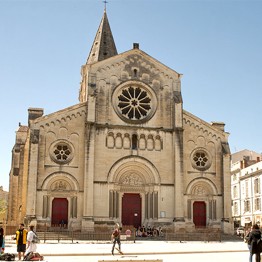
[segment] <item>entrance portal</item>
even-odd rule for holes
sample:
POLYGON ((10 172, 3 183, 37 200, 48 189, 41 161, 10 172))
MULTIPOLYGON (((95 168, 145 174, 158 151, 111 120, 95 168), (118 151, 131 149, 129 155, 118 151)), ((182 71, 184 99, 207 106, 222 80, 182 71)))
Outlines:
POLYGON ((122 198, 122 224, 125 225, 132 225, 137 228, 141 225, 141 199, 140 194, 126 193, 125 193, 122 198))
POLYGON ((68 218, 68 200, 65 198, 54 198, 52 202, 52 222, 51 220, 52 226, 59 226, 66 227, 68 222, 67 220, 68 218))
POLYGON ((195 225, 195 227, 206 227, 206 205, 204 201, 195 201, 193 205, 193 221, 195 225))

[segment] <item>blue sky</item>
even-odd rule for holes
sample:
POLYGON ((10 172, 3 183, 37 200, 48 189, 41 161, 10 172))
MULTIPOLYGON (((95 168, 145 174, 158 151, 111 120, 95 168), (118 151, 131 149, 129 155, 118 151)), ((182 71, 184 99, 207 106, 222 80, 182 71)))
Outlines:
MULTIPOLYGON (((167 66, 184 75, 182 79, 182 90, 184 109, 207 122, 220 121, 226 123, 225 130, 230 133, 229 140, 232 153, 245 149, 262 152, 261 134, 262 126, 261 116, 262 88, 262 1, 246 0, 168 0, 108 0, 107 13, 117 48, 119 53, 132 49, 133 42, 138 42, 141 49, 167 66)), ((99 0, 0 0, 0 71, 1 101, 0 105, 2 129, 0 138, 1 184, 8 191, 9 175, 11 164, 11 151, 15 141, 15 135, 19 122, 23 125, 27 125, 27 110, 31 107, 44 108, 45 115, 78 103, 78 97, 81 65, 85 64, 103 13, 104 3, 99 0)))

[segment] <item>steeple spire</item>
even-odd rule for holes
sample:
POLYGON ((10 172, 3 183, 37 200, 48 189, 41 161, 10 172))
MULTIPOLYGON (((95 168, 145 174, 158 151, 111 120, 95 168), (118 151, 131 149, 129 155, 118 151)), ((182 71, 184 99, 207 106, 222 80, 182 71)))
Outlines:
POLYGON ((106 7, 105 5, 104 13, 97 32, 90 52, 89 56, 87 60, 87 64, 88 64, 100 61, 116 55, 118 54, 117 51, 112 33, 110 27, 106 11, 106 7))

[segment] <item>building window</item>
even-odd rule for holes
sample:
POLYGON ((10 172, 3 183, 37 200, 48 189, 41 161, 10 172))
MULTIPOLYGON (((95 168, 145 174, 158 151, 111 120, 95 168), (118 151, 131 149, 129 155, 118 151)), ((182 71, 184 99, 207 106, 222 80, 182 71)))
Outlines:
POLYGON ((54 152, 53 152, 55 156, 58 161, 67 161, 71 153, 71 151, 68 146, 69 145, 63 144, 58 144, 54 150, 54 152))
POLYGON ((234 202, 234 208, 233 206, 234 210, 233 208, 234 212, 235 217, 238 213, 238 203, 236 202, 234 202))
MULTIPOLYGON (((144 83, 140 81, 136 80, 129 80, 131 81, 126 81, 122 84, 116 87, 112 95, 112 104, 116 113, 123 121, 134 124, 140 124, 145 122, 152 118, 156 111, 157 107, 157 99, 156 95, 154 91, 151 87, 144 83)), ((138 77, 139 71, 135 71, 138 77)))
POLYGON ((138 142, 137 136, 138 135, 134 134, 132 136, 132 148, 133 150, 137 150, 137 146, 138 142))
POLYGON ((244 183, 241 183, 241 194, 243 198, 245 194, 245 187, 244 183))
POLYGON ((238 194, 237 193, 237 186, 234 186, 233 189, 233 198, 237 198, 238 194))
POLYGON ((73 157, 73 146, 72 146, 66 141, 61 141, 54 143, 51 147, 49 152, 52 160, 60 164, 64 164, 69 162, 73 157))
POLYGON ((247 180, 245 182, 245 189, 246 197, 249 197, 249 184, 247 180))
POLYGON ((254 193, 256 194, 260 194, 260 179, 259 178, 255 178, 254 183, 254 193))
POLYGON ((261 199, 259 198, 255 198, 254 202, 255 210, 256 211, 262 210, 261 209, 261 199))
POLYGON ((123 115, 132 120, 132 119, 139 120, 145 118, 148 114, 151 109, 151 99, 146 91, 138 87, 129 86, 128 88, 122 90, 122 95, 121 93, 118 97, 119 101, 118 106, 121 111, 123 115))
POLYGON ((250 212, 250 201, 248 200, 247 199, 244 203, 244 211, 246 212, 250 212))
POLYGON ((193 152, 191 156, 192 165, 195 169, 202 170, 200 171, 206 170, 210 167, 211 163, 211 157, 207 152, 207 151, 201 148, 202 149, 197 149, 193 152))

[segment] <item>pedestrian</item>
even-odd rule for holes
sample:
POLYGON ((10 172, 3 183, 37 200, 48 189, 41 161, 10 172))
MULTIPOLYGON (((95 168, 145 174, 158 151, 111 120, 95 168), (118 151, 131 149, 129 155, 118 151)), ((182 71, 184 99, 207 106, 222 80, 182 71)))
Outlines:
POLYGON ((254 253, 256 256, 256 262, 260 262, 260 252, 261 254, 260 245, 262 243, 258 243, 261 242, 261 232, 258 225, 256 224, 255 223, 252 227, 252 231, 251 229, 248 239, 247 240, 249 244, 250 242, 250 253, 249 262, 252 262, 252 257, 254 253))
POLYGON ((4 230, 1 226, 0 231, 0 253, 2 253, 2 249, 4 245, 4 230))
POLYGON ((116 223, 114 229, 113 234, 112 232, 111 238, 113 242, 112 251, 112 255, 114 255, 114 249, 117 242, 119 249, 120 254, 121 252, 121 244, 120 239, 121 229, 118 223, 116 223))
POLYGON ((34 241, 36 237, 36 233, 34 231, 34 227, 35 226, 31 225, 30 224, 29 229, 27 236, 27 248, 25 254, 25 256, 31 252, 36 252, 37 246, 35 241, 34 241))
POLYGON ((251 228, 248 228, 246 232, 246 234, 244 238, 244 242, 247 243, 248 249, 250 253, 250 255, 249 262, 252 262, 252 253, 250 252, 251 250, 251 243, 249 239, 250 234, 251 230, 251 228))
POLYGON ((16 232, 16 235, 14 239, 16 240, 17 249, 18 255, 18 260, 21 260, 21 255, 22 255, 24 259, 24 257, 26 249, 27 237, 27 231, 24 227, 24 225, 22 222, 19 226, 19 228, 16 232))

